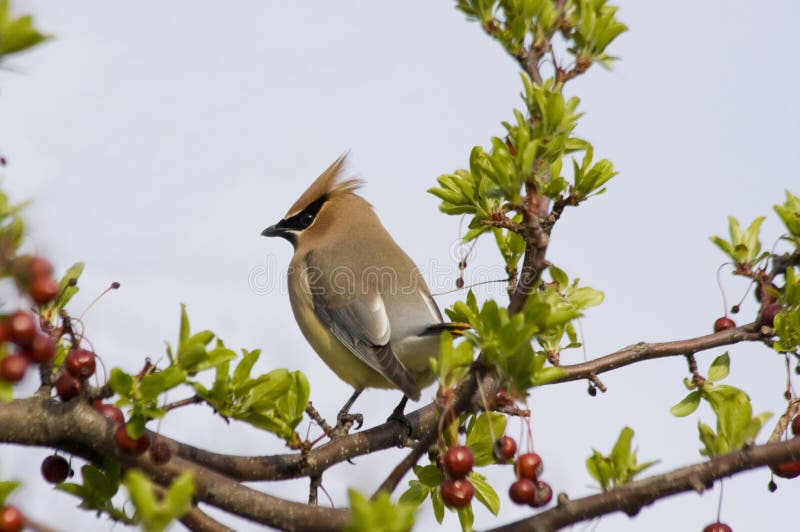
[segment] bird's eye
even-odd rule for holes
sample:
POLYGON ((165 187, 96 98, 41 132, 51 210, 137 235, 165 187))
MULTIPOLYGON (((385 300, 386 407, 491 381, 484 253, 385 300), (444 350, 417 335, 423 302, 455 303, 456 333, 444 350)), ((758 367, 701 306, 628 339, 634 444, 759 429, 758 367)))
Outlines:
POLYGON ((300 222, 303 227, 308 227, 314 220, 314 215, 310 213, 303 213, 300 218, 300 222))

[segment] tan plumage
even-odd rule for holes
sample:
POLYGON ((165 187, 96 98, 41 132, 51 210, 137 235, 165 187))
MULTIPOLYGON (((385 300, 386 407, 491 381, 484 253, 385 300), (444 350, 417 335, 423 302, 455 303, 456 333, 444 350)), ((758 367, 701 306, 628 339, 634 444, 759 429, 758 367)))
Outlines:
POLYGON ((412 261, 394 241, 379 221, 370 204, 356 193, 361 181, 341 179, 346 160, 343 155, 321 174, 292 206, 282 220, 262 233, 266 236, 282 236, 294 245, 294 255, 289 266, 289 294, 294 315, 305 337, 324 362, 343 380, 358 390, 368 387, 401 389, 405 395, 415 400, 419 399, 420 389, 434 381, 427 361, 438 354, 438 334, 442 329, 442 317, 423 278, 412 261))

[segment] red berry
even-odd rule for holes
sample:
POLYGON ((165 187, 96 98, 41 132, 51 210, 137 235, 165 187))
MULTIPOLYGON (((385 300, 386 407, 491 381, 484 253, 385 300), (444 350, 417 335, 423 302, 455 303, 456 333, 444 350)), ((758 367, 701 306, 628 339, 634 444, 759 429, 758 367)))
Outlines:
POLYGON ((504 436, 495 442, 494 449, 495 457, 500 461, 505 461, 512 460, 516 452, 517 448, 516 441, 512 438, 508 436, 504 436))
POLYGON ((0 363, 0 376, 7 381, 12 382, 20 382, 24 377, 29 363, 28 358, 20 354, 11 354, 2 359, 0 363))
POLYGON ((528 504, 534 499, 535 493, 535 484, 530 480, 522 478, 512 483, 509 489, 509 496, 514 503, 521 504, 528 504))
POLYGON ((800 476, 800 460, 795 460, 793 461, 785 462, 769 466, 773 473, 781 478, 790 479, 800 476))
POLYGON ((40 276, 34 277, 29 289, 29 293, 32 299, 39 305, 44 305, 56 298, 60 290, 59 284, 54 279, 48 275, 49 276, 40 276))
POLYGON ((25 518, 21 511, 14 506, 6 505, 0 511, 0 532, 18 532, 23 529, 25 522, 25 518))
POLYGON ((444 468, 451 478, 456 479, 463 479, 472 469, 474 462, 472 451, 466 446, 458 445, 460 446, 454 446, 448 449, 444 456, 444 468))
POLYGON ((706 526, 703 530, 703 532, 732 532, 732 528, 728 525, 721 522, 716 522, 706 526))
POLYGON ((65 360, 65 367, 70 374, 77 378, 87 378, 94 374, 96 368, 95 355, 93 352, 83 349, 75 349, 70 351, 65 360))
POLYGON ((20 309, 9 316, 6 325, 9 336, 12 341, 21 346, 28 346, 34 338, 36 331, 36 325, 33 317, 20 309))
POLYGON ((792 421, 791 428, 792 434, 796 436, 800 436, 800 414, 799 414, 794 417, 792 421))
POLYGON ((109 418, 119 424, 125 424, 124 413, 118 408, 110 404, 103 403, 99 400, 93 401, 93 408, 106 417, 109 418))
POLYGON ((552 489, 548 483, 541 481, 537 481, 535 484, 535 491, 534 496, 530 502, 531 507, 538 508, 544 506, 550 502, 553 494, 552 489))
POLYGON ((138 439, 131 438, 128 434, 124 425, 120 425, 116 430, 114 435, 114 439, 117 446, 123 453, 135 455, 143 454, 149 448, 150 444, 149 436, 145 433, 138 439))
POLYGON ((452 507, 462 507, 469 504, 474 494, 474 488, 470 481, 465 479, 459 479, 455 480, 446 480, 441 486, 441 495, 445 504, 452 507))
POLYGON ((58 378, 55 383, 56 392, 60 399, 65 402, 70 400, 80 395, 82 391, 82 386, 79 380, 78 380, 67 372, 63 372, 58 378))
POLYGON ((158 465, 165 465, 171 458, 171 451, 168 445, 160 439, 157 439, 150 447, 148 452, 151 460, 158 465))
POLYGON ((529 452, 519 456, 515 465, 515 471, 518 477, 534 481, 541 475, 543 468, 542 459, 537 453, 529 452))
POLYGON ((760 319, 761 317, 761 323, 769 327, 773 327, 775 316, 784 308, 778 303, 774 302, 767 305, 762 309, 760 319))
POLYGON ((31 359, 38 363, 46 363, 52 360, 55 353, 55 342, 49 335, 39 334, 34 337, 31 345, 30 352, 31 359))
POLYGON ((717 319, 714 323, 714 332, 718 332, 729 329, 735 328, 736 326, 735 322, 729 318, 724 316, 717 319))
POLYGON ((53 484, 57 484, 65 481, 69 477, 70 471, 70 466, 66 459, 61 456, 55 455, 51 455, 44 459, 41 465, 41 472, 46 481, 53 484))

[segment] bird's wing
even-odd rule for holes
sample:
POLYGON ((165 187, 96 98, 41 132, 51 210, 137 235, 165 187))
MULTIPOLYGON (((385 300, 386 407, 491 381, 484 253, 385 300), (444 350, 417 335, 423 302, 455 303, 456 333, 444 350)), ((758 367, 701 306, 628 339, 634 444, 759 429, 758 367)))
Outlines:
POLYGON ((380 294, 373 290, 341 306, 330 306, 318 295, 314 295, 314 310, 317 316, 334 335, 341 342, 360 360, 382 375, 400 389, 413 400, 419 400, 420 391, 413 378, 394 353, 389 342, 391 330, 385 307, 380 294))

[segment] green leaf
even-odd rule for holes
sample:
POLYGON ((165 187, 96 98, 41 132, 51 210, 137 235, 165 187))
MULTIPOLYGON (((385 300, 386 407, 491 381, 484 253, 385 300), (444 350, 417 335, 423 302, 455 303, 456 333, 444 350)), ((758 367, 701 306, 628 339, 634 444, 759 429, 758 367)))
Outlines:
POLYGON ((181 306, 181 312, 179 330, 179 348, 188 341, 190 334, 190 325, 186 309, 186 305, 182 303, 181 306))
POLYGON ((475 496, 493 515, 497 516, 500 508, 500 500, 498 494, 491 485, 487 482, 485 477, 474 471, 469 473, 469 478, 474 488, 475 496))
POLYGON ((50 37, 39 32, 35 27, 33 23, 33 17, 29 15, 23 15, 17 18, 9 17, 9 0, 3 0, 0 3, 0 59, 4 55, 20 52, 36 45, 48 39, 50 37))
POLYGON ((781 205, 775 205, 774 209, 786 227, 792 239, 796 245, 800 245, 800 197, 794 195, 787 190, 786 193, 786 201, 781 205))
POLYGON ((700 439, 705 448, 701 450, 701 454, 705 456, 712 457, 718 456, 725 453, 728 450, 722 448, 723 446, 721 441, 710 427, 702 422, 698 421, 698 430, 700 439))
POLYGON ((143 529, 148 532, 162 532, 174 520, 184 516, 191 508, 191 500, 194 490, 193 473, 186 471, 176 478, 167 490, 165 497, 161 501, 157 500, 153 487, 146 475, 136 469, 129 469, 125 476, 124 484, 129 493, 131 500, 141 521, 143 529))
POLYGON ((474 458, 474 465, 481 466, 496 463, 496 459, 494 456, 494 444, 495 440, 504 434, 507 417, 504 415, 493 412, 489 413, 483 412, 474 418, 467 430, 466 445, 472 450, 474 458), (489 428, 490 420, 492 429, 489 428))
POLYGON ((59 289, 58 296, 51 302, 44 306, 40 309, 41 315, 48 321, 52 322, 56 317, 60 310, 64 309, 70 300, 80 291, 77 282, 84 269, 84 263, 78 262, 69 267, 59 282, 59 289))
POLYGON ((0 402, 10 402, 13 398, 13 389, 14 391, 13 383, 3 380, 5 379, 0 378, 0 402))
POLYGON ((21 483, 17 481, 0 481, 0 508, 4 505, 6 499, 15 489, 21 485, 21 483))
POLYGON ((168 489, 163 500, 163 510, 165 514, 175 519, 182 517, 191 509, 192 503, 192 499, 195 489, 192 471, 186 471, 174 480, 168 489))
POLYGON ((632 429, 628 427, 624 427, 620 433, 619 437, 613 448, 610 456, 615 470, 621 478, 627 476, 628 461, 631 454, 631 444, 634 433, 632 429))
POLYGON ((714 382, 720 381, 728 377, 730 361, 728 353, 726 352, 718 357, 712 362, 708 372, 707 380, 714 382))
POLYGON ((681 401, 672 407, 671 407, 670 411, 673 416, 680 417, 684 417, 689 415, 695 411, 699 405, 700 399, 700 392, 696 390, 691 392, 681 401))
POLYGON ((462 530, 462 532, 470 532, 473 530, 474 516, 471 504, 469 505, 457 508, 457 513, 462 530))
POLYGON ((425 466, 414 466, 413 469, 419 480, 424 486, 431 488, 437 488, 444 482, 445 478, 444 473, 439 468, 432 464, 425 466))
POLYGON ((186 372, 174 366, 161 371, 157 371, 146 375, 142 378, 139 384, 142 400, 154 400, 161 394, 185 382, 186 380, 186 372))
POLYGON ((241 387, 244 383, 250 379, 250 375, 252 368, 260 356, 261 350, 257 349, 249 352, 244 351, 244 355, 241 361, 237 365, 233 375, 233 386, 237 387, 241 387))
POLYGON ((62 483, 55 486, 55 489, 68 493, 81 499, 80 507, 89 510, 95 510, 98 514, 105 513, 114 520, 128 524, 134 524, 139 521, 133 517, 127 515, 123 509, 119 509, 114 506, 112 499, 117 493, 120 483, 120 467, 118 463, 110 459, 105 459, 101 467, 89 464, 82 467, 81 472, 82 484, 70 483, 62 483))
POLYGON ((738 265, 751 265, 761 259, 760 253, 761 245, 759 238, 760 227, 765 217, 757 217, 744 232, 741 229, 738 220, 730 215, 729 219, 729 232, 730 240, 726 241, 720 237, 715 236, 710 239, 738 265))
POLYGON ((610 455, 606 456, 596 450, 586 459, 586 468, 589 473, 599 484, 602 491, 630 482, 641 472, 657 462, 652 461, 639 464, 637 460, 637 454, 635 450, 631 450, 632 439, 634 435, 633 430, 628 427, 623 427, 610 455))
POLYGON ((118 368, 112 368, 108 382, 109 386, 115 394, 125 397, 131 394, 135 385, 135 380, 133 376, 127 374, 118 368))
POLYGON ((417 507, 421 505, 427 497, 430 491, 430 489, 426 487, 420 482, 416 480, 411 480, 409 483, 409 487, 406 491, 402 493, 399 499, 399 503, 412 505, 417 507))
POLYGON ((400 502, 396 505, 392 504, 388 493, 380 492, 373 502, 356 491, 352 489, 348 491, 352 519, 345 529, 349 532, 407 532, 413 528, 416 511, 416 505, 400 502))
POLYGON ((454 348, 453 345, 453 336, 446 331, 440 335, 440 352, 438 362, 440 381, 445 388, 453 386, 466 372, 473 359, 473 346, 467 342, 462 342, 454 348))

